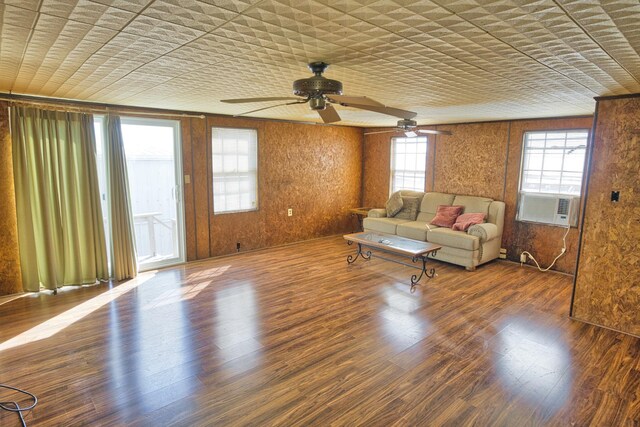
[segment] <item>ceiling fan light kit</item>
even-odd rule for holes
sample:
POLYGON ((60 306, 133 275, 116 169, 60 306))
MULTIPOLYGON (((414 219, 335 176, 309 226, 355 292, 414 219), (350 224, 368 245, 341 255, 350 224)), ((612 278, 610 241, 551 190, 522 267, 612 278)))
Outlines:
POLYGON ((317 111, 324 123, 333 123, 341 120, 339 114, 331 104, 337 104, 342 106, 372 111, 401 118, 407 121, 415 117, 417 113, 405 110, 389 107, 374 100, 366 97, 344 96, 342 83, 336 80, 328 79, 322 75, 329 64, 319 61, 308 64, 309 69, 313 72, 313 76, 308 78, 296 80, 293 84, 293 94, 305 99, 289 97, 251 98, 220 100, 226 103, 247 103, 281 101, 293 101, 282 104, 273 105, 249 111, 236 115, 240 116, 264 110, 281 106, 308 103, 311 110, 317 111))

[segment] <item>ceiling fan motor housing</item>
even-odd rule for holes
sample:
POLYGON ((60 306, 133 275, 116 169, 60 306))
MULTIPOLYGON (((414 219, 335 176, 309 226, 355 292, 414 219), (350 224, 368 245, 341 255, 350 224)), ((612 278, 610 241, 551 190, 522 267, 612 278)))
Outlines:
POLYGON ((415 120, 407 119, 402 119, 397 122, 397 127, 403 130, 409 130, 413 129, 417 127, 417 123, 415 120))
POLYGON ((293 86, 293 93, 298 96, 309 97, 319 96, 327 94, 331 94, 342 95, 342 83, 336 80, 328 79, 322 76, 312 76, 314 77, 294 81, 293 86))

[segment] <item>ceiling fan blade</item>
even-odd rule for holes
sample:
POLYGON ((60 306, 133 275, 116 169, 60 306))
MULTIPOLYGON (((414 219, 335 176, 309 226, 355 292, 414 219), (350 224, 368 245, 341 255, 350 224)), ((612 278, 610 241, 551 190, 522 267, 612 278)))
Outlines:
POLYGON ((428 130, 426 130, 428 129, 420 129, 416 131, 419 133, 425 134, 444 135, 449 135, 453 134, 449 131, 428 130))
POLYGON ((387 130, 383 131, 379 131, 369 132, 365 132, 364 135, 382 134, 383 133, 394 133, 399 131, 397 130, 387 130))
POLYGON ((411 138, 417 137, 419 135, 416 132, 412 131, 406 131, 404 132, 406 137, 411 138))
POLYGON ((417 113, 405 110, 389 107, 384 106, 382 107, 365 105, 355 104, 342 104, 342 105, 354 108, 362 109, 372 111, 405 119, 411 119, 417 116, 417 113))
POLYGON ((362 97, 353 96, 335 95, 328 95, 327 98, 332 102, 336 103, 350 105, 348 104, 366 105, 380 107, 384 107, 384 105, 370 98, 362 96, 362 97))
POLYGON ((245 115, 256 112, 264 110, 281 106, 291 105, 298 104, 303 104, 308 102, 308 100, 303 100, 305 101, 300 101, 281 104, 273 105, 249 111, 234 115, 234 117, 244 116, 245 115))
POLYGON ((228 103, 252 103, 257 102, 278 101, 293 100, 297 100, 300 98, 288 97, 268 97, 264 98, 256 98, 234 99, 230 99, 222 100, 219 102, 228 103))
POLYGON ((339 115, 333 106, 329 104, 327 104, 325 109, 323 110, 317 110, 324 123, 331 123, 340 121, 341 119, 339 115))
POLYGON ((364 135, 371 135, 375 134, 390 133, 394 133, 399 131, 397 130, 385 130, 383 131, 377 131, 369 132, 365 132, 364 135))

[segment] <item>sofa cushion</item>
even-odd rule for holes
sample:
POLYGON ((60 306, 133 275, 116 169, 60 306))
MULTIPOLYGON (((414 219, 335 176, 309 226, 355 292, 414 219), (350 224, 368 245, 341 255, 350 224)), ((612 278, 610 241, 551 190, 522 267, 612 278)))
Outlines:
POLYGON ((396 226, 410 221, 405 219, 389 218, 374 218, 368 217, 363 219, 363 228, 367 231, 375 231, 390 234, 396 234, 396 226))
POLYGON ((442 205, 438 207, 436 215, 433 219, 430 224, 439 226, 444 227, 451 228, 455 222, 457 217, 463 212, 464 206, 448 206, 442 205))
POLYGON ((428 242, 444 246, 468 250, 477 250, 480 246, 479 238, 476 236, 470 235, 464 232, 451 230, 452 229, 443 227, 428 231, 427 236, 427 240, 428 242))
MULTIPOLYGON (((427 223, 419 221, 413 221, 397 225, 396 232, 398 236, 404 237, 416 240, 427 241, 427 233, 429 230, 427 227, 427 223)), ((430 225, 428 226, 432 229, 435 229, 439 227, 430 225)))
POLYGON ((401 195, 399 191, 393 193, 390 197, 385 206, 387 217, 393 217, 402 209, 403 205, 403 200, 401 195))
POLYGON ((431 192, 425 194, 422 200, 420 208, 420 214, 418 218, 422 221, 429 222, 435 215, 437 211, 438 206, 443 205, 451 206, 456 195, 441 193, 431 192), (421 216, 424 212, 425 215, 429 215, 432 217, 423 219, 421 216))
POLYGON ((464 213, 456 218, 456 221, 451 228, 456 231, 467 231, 471 225, 481 224, 485 221, 486 215, 482 213, 464 213))
POLYGON ((489 210, 489 206, 493 200, 489 198, 470 196, 459 196, 459 195, 454 198, 453 204, 457 205, 461 205, 465 207, 464 213, 483 213, 488 216, 489 210))
POLYGON ((395 218, 402 219, 407 219, 411 221, 415 221, 418 214, 419 204, 420 206, 420 200, 416 197, 407 197, 403 196, 402 198, 403 204, 402 208, 395 216, 395 218))

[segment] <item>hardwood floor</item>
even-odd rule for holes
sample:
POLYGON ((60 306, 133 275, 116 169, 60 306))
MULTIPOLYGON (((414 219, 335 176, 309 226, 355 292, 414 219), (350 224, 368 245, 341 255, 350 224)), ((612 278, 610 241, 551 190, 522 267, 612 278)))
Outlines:
MULTIPOLYGON (((39 396, 38 406, 26 416, 28 425, 322 425, 577 425, 638 425, 640 421, 640 340, 568 319, 572 278, 497 261, 471 272, 436 261, 438 277, 409 293, 408 279, 415 270, 377 259, 348 266, 345 258, 355 250, 337 236, 284 247, 243 254, 140 275, 137 279, 112 287, 104 285, 63 290, 56 296, 45 294, 0 299, 0 382, 29 390, 39 396)), ((19 425, 15 415, 0 411, 1 426, 19 425)), ((9 394, 0 391, 0 400, 9 400, 9 394)))

